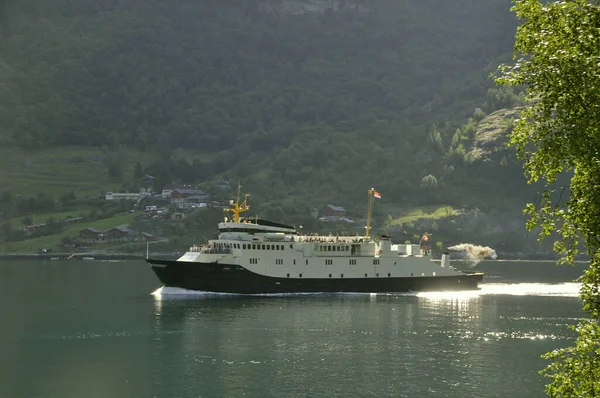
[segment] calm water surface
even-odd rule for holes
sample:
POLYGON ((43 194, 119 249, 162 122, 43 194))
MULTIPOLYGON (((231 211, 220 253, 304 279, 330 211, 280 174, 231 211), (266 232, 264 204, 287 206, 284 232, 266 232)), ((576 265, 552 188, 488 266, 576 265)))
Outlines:
POLYGON ((571 282, 584 268, 557 268, 553 263, 527 262, 492 262, 479 264, 478 269, 486 272, 486 285, 477 293, 390 295, 338 294, 291 295, 254 297, 230 295, 186 294, 173 288, 152 295, 161 285, 143 262, 57 261, 0 261, 0 397, 448 397, 542 397, 544 381, 536 372, 546 364, 539 356, 544 352, 570 344, 574 335, 566 328, 583 315, 577 297, 577 285, 571 282))

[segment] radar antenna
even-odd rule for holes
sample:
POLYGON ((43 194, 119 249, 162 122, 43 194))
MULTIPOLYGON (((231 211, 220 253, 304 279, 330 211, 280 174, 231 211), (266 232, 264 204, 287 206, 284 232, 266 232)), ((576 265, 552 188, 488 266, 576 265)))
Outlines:
POLYGON ((244 200, 240 203, 241 190, 241 186, 238 182, 238 187, 237 198, 235 202, 231 199, 230 204, 231 208, 224 209, 225 212, 229 212, 233 213, 233 222, 238 223, 240 218, 240 213, 244 212, 249 211, 250 207, 247 204, 247 197, 251 195, 248 193, 244 195, 244 200))

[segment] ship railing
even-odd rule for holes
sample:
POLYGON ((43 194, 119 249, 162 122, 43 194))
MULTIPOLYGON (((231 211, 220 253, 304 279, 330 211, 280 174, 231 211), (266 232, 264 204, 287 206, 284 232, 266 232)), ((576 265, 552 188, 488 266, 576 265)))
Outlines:
POLYGON ((200 252, 203 254, 229 254, 231 253, 231 249, 227 248, 205 248, 200 252))
POLYGON ((299 242, 320 243, 366 243, 371 241, 364 237, 333 236, 309 235, 300 235, 294 239, 299 242))
POLYGON ((191 252, 195 252, 205 254, 229 254, 231 253, 231 249, 226 247, 218 247, 201 245, 195 246, 197 245, 190 247, 189 251, 191 252))

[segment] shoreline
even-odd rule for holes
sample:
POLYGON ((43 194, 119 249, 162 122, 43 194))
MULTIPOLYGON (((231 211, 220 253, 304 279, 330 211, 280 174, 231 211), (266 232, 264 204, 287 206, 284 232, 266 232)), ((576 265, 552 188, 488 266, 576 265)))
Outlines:
POLYGON ((137 254, 106 254, 84 253, 45 253, 43 254, 0 254, 0 260, 141 260, 145 259, 145 256, 137 254))
MULTIPOLYGON (((147 255, 141 254, 113 253, 32 253, 25 254, 6 253, 0 253, 0 260, 145 260, 147 255)), ((558 261, 559 257, 551 254, 542 257, 539 253, 530 255, 506 255, 499 259, 485 259, 481 261, 505 262, 506 261, 525 261, 554 262, 558 261)), ((148 258, 177 259, 184 253, 172 252, 165 253, 155 252, 150 254, 148 258)), ((460 258, 451 259, 456 262, 469 262, 468 260, 460 258)), ((577 258, 575 262, 586 262, 590 259, 582 258, 577 258)), ((439 261, 439 258, 433 258, 434 261, 439 261)))

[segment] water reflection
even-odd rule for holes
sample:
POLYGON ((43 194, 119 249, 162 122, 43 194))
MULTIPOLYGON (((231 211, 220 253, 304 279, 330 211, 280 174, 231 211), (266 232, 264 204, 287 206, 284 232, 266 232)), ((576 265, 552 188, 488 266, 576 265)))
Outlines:
POLYGON ((492 283, 482 285, 481 293, 487 295, 516 295, 523 296, 527 295, 536 296, 551 296, 574 297, 578 297, 579 291, 581 284, 573 282, 568 282, 566 283, 492 283))
POLYGON ((205 397, 242 396, 272 397, 277 396, 477 397, 540 397, 543 385, 536 372, 544 365, 538 355, 567 344, 572 335, 565 325, 575 323, 582 314, 576 297, 578 285, 562 283, 566 280, 541 267, 502 264, 502 273, 489 269, 490 281, 480 292, 408 294, 324 294, 261 296, 256 297, 161 290, 149 296, 160 284, 144 263, 85 263, 56 261, 51 263, 3 262, 0 268, 0 303, 3 324, 0 333, 0 397, 201 396, 205 397))
MULTIPOLYGON (((485 284, 480 291, 450 292, 434 292, 411 294, 328 294, 253 296, 219 294, 166 290, 158 291, 154 294, 157 328, 162 332, 174 333, 170 328, 183 327, 182 335, 209 332, 217 345, 227 342, 223 352, 234 346, 241 345, 247 333, 276 334, 274 350, 287 348, 281 341, 296 341, 307 335, 334 336, 336 340, 320 348, 323 353, 341 352, 356 343, 352 336, 409 336, 417 334, 431 338, 484 341, 506 339, 546 339, 558 340, 570 338, 566 329, 556 333, 544 333, 541 329, 576 323, 576 317, 551 317, 553 310, 545 305, 546 297, 577 298, 579 283, 549 284, 498 284, 485 284), (524 302, 521 296, 531 296, 530 300, 524 302), (532 316, 534 310, 540 316, 532 316), (207 330, 207 324, 214 326, 207 330)), ((312 351, 313 347, 299 345, 294 348, 296 353, 312 351)), ((202 348, 191 340, 188 349, 192 352, 202 348)), ((376 352, 379 347, 370 347, 376 352)))
MULTIPOLYGON (((154 358, 183 358, 169 363, 169 372, 157 371, 154 376, 158 385, 169 382, 175 374, 194 391, 201 391, 210 396, 236 396, 259 391, 265 396, 290 395, 310 395, 310 391, 324 391, 332 380, 386 380, 387 384, 375 388, 379 395, 400 396, 406 391, 423 396, 457 396, 476 396, 482 390, 478 378, 490 380, 490 374, 499 375, 492 390, 499 391, 506 380, 520 379, 523 386, 537 383, 536 370, 524 372, 513 359, 526 354, 535 360, 542 353, 571 338, 565 325, 574 323, 574 318, 555 315, 567 313, 578 306, 575 300, 580 285, 574 283, 487 283, 479 291, 399 294, 295 294, 250 296, 183 291, 179 289, 162 289, 153 293, 155 319, 154 358), (530 342, 536 346, 522 346, 517 342, 530 342), (556 301, 554 306, 547 306, 549 297, 556 301)), ((373 392, 355 385, 351 391, 340 387, 342 392, 367 395, 373 392)))
MULTIPOLYGON (((487 336, 496 336, 495 332, 505 326, 507 319, 514 323, 533 322, 540 323, 545 317, 534 317, 530 314, 532 303, 543 303, 547 296, 571 298, 577 298, 579 285, 575 283, 551 284, 498 284, 485 284, 479 291, 402 294, 303 294, 251 296, 205 293, 179 290, 160 290, 154 293, 156 326, 164 331, 175 325, 186 328, 185 334, 193 334, 206 328, 207 323, 214 326, 208 331, 220 340, 231 341, 243 339, 244 331, 285 334, 290 337, 308 333, 321 333, 341 336, 338 341, 342 344, 352 344, 351 335, 372 335, 425 333, 431 336, 439 335, 464 339, 482 339, 487 336), (450 323, 453 327, 436 330, 435 323, 450 323), (534 302, 524 302, 520 296, 534 296, 534 302)), ((541 335, 536 330, 521 335, 526 336, 541 335)), ((497 336, 518 336, 510 331, 497 336)), ((335 350, 336 344, 323 348, 327 351, 335 350)), ((573 323, 571 319, 561 318, 560 322, 573 323)))

